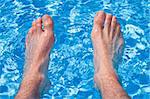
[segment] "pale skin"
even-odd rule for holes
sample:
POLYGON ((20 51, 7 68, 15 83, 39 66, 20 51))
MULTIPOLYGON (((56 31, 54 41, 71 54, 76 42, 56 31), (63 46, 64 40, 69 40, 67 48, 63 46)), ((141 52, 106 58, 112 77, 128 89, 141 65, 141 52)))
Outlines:
MULTIPOLYGON (((109 14, 104 13, 103 11, 99 11, 96 15, 94 19, 94 24, 93 29, 91 35, 94 51, 94 64, 95 70, 94 79, 97 86, 101 92, 102 94, 103 99, 129 99, 129 97, 123 89, 119 83, 118 80, 117 76, 114 70, 113 61, 114 56, 118 53, 123 44, 123 40, 121 36, 120 27, 120 26, 117 21, 116 17, 109 14)), ((53 22, 51 17, 47 15, 42 16, 44 17, 38 19, 32 23, 32 26, 29 31, 27 36, 26 43, 26 56, 24 72, 24 76, 17 95, 16 95, 15 99, 38 99, 40 98, 40 94, 46 83, 48 64, 50 51, 53 45, 54 41, 53 26, 53 22), (42 23, 44 26, 44 28, 42 28, 42 23)))

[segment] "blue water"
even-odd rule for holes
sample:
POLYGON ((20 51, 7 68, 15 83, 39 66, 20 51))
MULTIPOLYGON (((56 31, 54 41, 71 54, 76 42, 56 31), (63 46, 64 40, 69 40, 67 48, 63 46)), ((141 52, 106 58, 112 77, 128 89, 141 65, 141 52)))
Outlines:
POLYGON ((24 61, 24 53, 25 49, 24 45, 25 41, 25 37, 28 30, 31 26, 32 21, 41 16, 45 14, 51 15, 54 21, 55 25, 55 34, 56 40, 55 45, 51 53, 51 58, 48 75, 51 82, 52 82, 52 86, 47 88, 47 92, 44 93, 42 97, 44 99, 97 99, 101 98, 99 93, 97 89, 95 88, 93 78, 94 71, 93 64, 93 50, 90 37, 90 33, 92 28, 93 22, 93 18, 98 10, 103 10, 116 16, 118 19, 122 27, 122 30, 125 41, 125 48, 123 58, 123 63, 118 66, 117 71, 120 78, 120 82, 128 94, 134 99, 146 99, 150 98, 150 55, 149 57, 150 49, 150 0, 0 0, 0 66, 0 99, 13 99, 19 87, 22 77, 24 61))

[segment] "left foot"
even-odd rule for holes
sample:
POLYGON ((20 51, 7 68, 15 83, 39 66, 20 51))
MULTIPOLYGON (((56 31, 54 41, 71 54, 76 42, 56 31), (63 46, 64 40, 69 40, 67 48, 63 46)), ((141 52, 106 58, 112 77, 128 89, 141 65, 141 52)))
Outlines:
POLYGON ((92 36, 92 40, 94 51, 95 74, 105 72, 104 70, 109 71, 109 73, 113 71, 114 71, 114 67, 110 66, 113 65, 113 60, 115 60, 114 57, 116 57, 119 51, 123 44, 123 40, 121 36, 120 27, 119 23, 117 21, 116 17, 109 14, 104 13, 103 11, 99 11, 95 17, 94 21, 94 25, 91 36, 92 36), (106 65, 107 63, 108 67, 102 65, 106 64, 104 65, 106 65))

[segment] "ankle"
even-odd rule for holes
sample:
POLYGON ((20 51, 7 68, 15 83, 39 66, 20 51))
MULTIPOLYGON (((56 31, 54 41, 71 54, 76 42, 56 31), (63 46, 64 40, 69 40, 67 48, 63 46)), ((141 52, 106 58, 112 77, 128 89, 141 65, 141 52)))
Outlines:
POLYGON ((24 76, 23 79, 23 81, 27 81, 30 82, 28 81, 38 82, 36 83, 40 82, 39 83, 43 81, 45 79, 45 75, 38 70, 34 69, 36 70, 31 70, 33 71, 30 70, 25 72, 23 76, 24 76))
POLYGON ((27 93, 31 93, 30 92, 34 95, 34 94, 38 94, 40 91, 40 86, 43 81, 44 81, 45 77, 43 74, 37 73, 35 75, 33 71, 33 74, 25 75, 22 81, 22 84, 21 84, 19 92, 22 93, 26 92, 26 90, 30 91, 27 93))
POLYGON ((96 84, 100 87, 102 83, 101 83, 104 79, 106 81, 111 79, 115 81, 118 81, 118 78, 115 72, 114 71, 110 71, 106 72, 107 71, 101 71, 100 73, 100 71, 94 74, 94 80, 96 84))

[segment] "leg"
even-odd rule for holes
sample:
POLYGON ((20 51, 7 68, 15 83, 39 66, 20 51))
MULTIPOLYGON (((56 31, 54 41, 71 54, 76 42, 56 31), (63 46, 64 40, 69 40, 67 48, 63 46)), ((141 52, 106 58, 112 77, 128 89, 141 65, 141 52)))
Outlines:
POLYGON ((113 59, 116 54, 118 54, 119 50, 123 44, 123 40, 121 36, 120 30, 120 26, 117 21, 115 16, 109 15, 111 14, 106 14, 102 11, 99 11, 96 16, 95 16, 93 29, 91 34, 94 50, 94 62, 95 72, 94 79, 96 83, 102 94, 102 97, 105 99, 127 99, 129 98, 121 86, 118 81, 118 79, 115 73, 113 65, 113 59))
POLYGON ((46 73, 47 73, 49 57, 50 49, 52 48, 54 41, 53 28, 53 24, 52 19, 47 15, 45 15, 41 18, 40 18, 33 22, 32 26, 27 36, 26 43, 26 50, 25 54, 26 58, 25 62, 23 79, 22 83, 21 83, 19 91, 15 98, 18 99, 39 99, 40 97, 40 92, 42 89, 44 87, 47 76, 46 73), (42 22, 44 26, 44 29, 42 29, 42 22))

